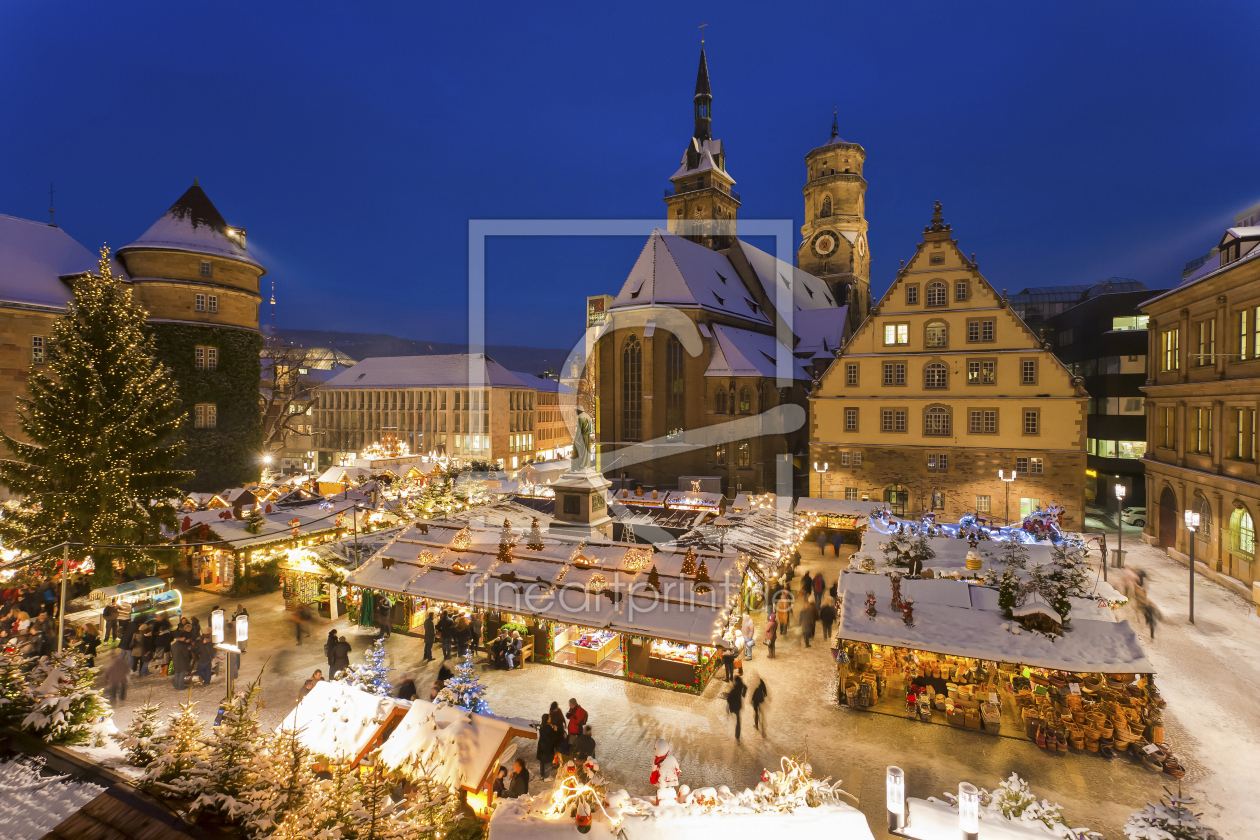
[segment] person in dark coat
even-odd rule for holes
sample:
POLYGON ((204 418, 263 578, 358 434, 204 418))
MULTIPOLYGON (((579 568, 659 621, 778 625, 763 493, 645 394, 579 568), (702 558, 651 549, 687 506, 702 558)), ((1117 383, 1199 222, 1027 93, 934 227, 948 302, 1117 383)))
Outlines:
POLYGON ((825 557, 825 551, 827 544, 827 537, 824 530, 820 529, 817 539, 817 543, 820 550, 820 555, 825 557))
POLYGON ((558 702, 552 701, 548 714, 555 733, 555 751, 568 756, 567 722, 558 702))
POLYGON ((424 661, 433 661, 432 650, 436 633, 435 626, 431 611, 427 612, 423 627, 424 643, 424 661))
POLYGON ((548 770, 551 766, 556 752, 556 743, 559 735, 552 723, 550 714, 544 713, 538 728, 538 735, 536 751, 536 756, 540 765, 540 779, 546 780, 548 770))
POLYGON ((825 636, 828 640, 832 638, 832 628, 837 617, 837 613, 833 602, 829 601, 819 610, 819 619, 822 625, 825 636))
POLYGON ((379 629, 381 638, 389 638, 392 633, 392 628, 391 607, 386 599, 382 597, 375 603, 375 622, 379 629))
POLYGON ((130 621, 122 623, 121 634, 117 636, 119 644, 119 649, 122 655, 127 661, 129 666, 131 666, 132 655, 131 653, 133 637, 136 630, 136 625, 130 621))
POLYGON ((344 635, 340 635, 337 642, 332 648, 330 655, 330 677, 335 679, 337 674, 349 669, 349 655, 351 651, 351 647, 344 635))
POLYGON ((802 598, 813 594, 813 579, 810 573, 807 570, 801 580, 800 591, 802 598))
POLYGON ((517 798, 528 794, 529 775, 522 759, 515 759, 513 767, 513 771, 505 795, 508 798, 517 798))
POLYGON ((834 553, 837 557, 840 555, 840 551, 843 540, 841 533, 836 531, 832 539, 834 549, 834 553))
POLYGON ((202 681, 203 686, 208 685, 211 679, 213 661, 216 654, 210 633, 204 633, 194 647, 197 660, 197 675, 202 681))
POLYGON ((807 596, 806 602, 799 615, 799 624, 801 628, 801 633, 805 646, 808 648, 814 636, 818 617, 818 612, 817 608, 813 602, 813 595, 807 596))
POLYGON ((820 573, 814 577, 813 586, 813 594, 815 598, 815 604, 822 605, 822 598, 825 586, 823 575, 820 573))
POLYGON ((116 699, 126 700, 126 686, 130 672, 130 668, 125 657, 120 655, 111 664, 105 671, 105 676, 108 686, 108 697, 111 705, 115 703, 116 699))
POLYGON ((332 670, 333 662, 333 650, 338 642, 338 635, 336 630, 330 630, 324 646, 324 650, 328 664, 330 676, 333 672, 332 670))
POLYGON ((171 650, 172 658, 172 685, 177 690, 182 690, 185 686, 185 678, 191 669, 191 652, 187 640, 181 637, 173 641, 171 650))
POLYGON ((584 762, 589 757, 595 757, 596 744, 593 738, 590 725, 585 725, 579 733, 570 736, 572 741, 571 750, 568 757, 580 763, 584 762))
POLYGON ((754 710, 754 725, 755 729, 765 736, 765 730, 764 726, 765 718, 765 714, 762 707, 768 699, 768 690, 764 679, 760 679, 757 686, 753 691, 751 697, 751 703, 754 710))
POLYGON ((435 686, 439 690, 444 687, 446 681, 450 679, 453 675, 447 661, 444 659, 439 668, 436 679, 435 686))
POLYGON ((443 660, 450 659, 455 645, 454 622, 446 612, 442 612, 436 624, 436 630, 440 639, 443 653, 443 660))
POLYGON ((724 638, 721 640, 722 650, 721 657, 725 672, 724 681, 731 682, 734 677, 734 667, 735 653, 729 640, 724 638))
POLYGON ((110 602, 103 608, 102 617, 106 624, 106 632, 104 641, 108 642, 111 638, 118 642, 118 611, 117 607, 114 603, 110 602))
POLYGON ((728 692, 726 697, 728 708, 728 712, 736 716, 735 739, 739 742, 741 731, 741 719, 743 700, 747 690, 741 676, 736 675, 732 686, 728 692))
POLYGON ((470 649, 474 657, 479 650, 482 639, 483 625, 482 620, 478 617, 474 615, 469 625, 470 633, 470 649))
POLYGON ((397 697, 403 700, 414 700, 418 694, 415 686, 414 680, 410 678, 405 678, 399 685, 397 697))
POLYGON ((507 768, 500 766, 497 772, 495 780, 492 787, 492 794, 494 798, 506 797, 507 785, 507 777, 508 773, 507 768))
POLYGON ((769 650, 768 654, 768 658, 775 658, 775 646, 777 635, 778 624, 775 615, 771 612, 767 621, 764 634, 764 640, 769 650))

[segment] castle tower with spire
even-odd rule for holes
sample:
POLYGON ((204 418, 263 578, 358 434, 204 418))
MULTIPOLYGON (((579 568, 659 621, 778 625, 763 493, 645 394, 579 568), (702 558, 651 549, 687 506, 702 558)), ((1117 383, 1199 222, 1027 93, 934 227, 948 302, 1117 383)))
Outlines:
POLYGON ((667 189, 665 199, 667 206, 669 231, 715 250, 731 247, 735 240, 735 225, 740 201, 739 196, 732 188, 735 182, 726 169, 726 159, 722 142, 712 137, 712 94, 705 52, 702 48, 693 105, 694 117, 694 132, 681 161, 680 167, 670 178, 672 189, 667 189))
POLYGON ((863 176, 865 151, 861 145, 843 140, 838 134, 838 116, 834 114, 828 143, 812 150, 806 155, 807 181, 804 187, 805 223, 801 228, 802 243, 798 252, 798 267, 826 281, 840 304, 849 306, 846 332, 852 332, 870 311, 870 256, 865 215, 865 195, 867 184, 863 176))

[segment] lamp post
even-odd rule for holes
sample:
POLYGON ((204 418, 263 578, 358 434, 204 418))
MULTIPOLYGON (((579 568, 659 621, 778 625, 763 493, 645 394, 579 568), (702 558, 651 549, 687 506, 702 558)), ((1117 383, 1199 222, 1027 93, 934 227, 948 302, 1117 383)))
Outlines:
MULTIPOLYGON (((1116 484, 1114 488, 1115 493, 1118 503, 1118 547, 1116 553, 1116 565, 1119 569, 1123 564, 1123 500, 1126 494, 1126 487, 1122 484, 1116 484)), ((1105 567, 1105 557, 1104 559, 1104 569, 1105 567)))
POLYGON ((886 801, 888 828, 889 832, 896 832, 905 827, 905 783, 904 772, 901 768, 894 766, 888 766, 886 778, 886 801))
POLYGON ((1005 500, 1005 511, 1006 527, 1009 527, 1009 495, 1010 485, 1016 478, 1017 472, 1012 470, 1009 479, 1004 476, 1004 470, 999 469, 999 479, 1004 482, 1006 487, 1005 500))
POLYGON ((1200 525, 1200 514, 1190 510, 1185 510, 1184 515, 1186 528, 1189 534, 1189 565, 1190 569, 1189 588, 1189 622, 1194 625, 1194 608, 1195 546, 1195 533, 1200 525))
POLYGON ((969 783, 963 782, 959 784, 958 802, 959 826, 963 840, 978 840, 979 818, 979 792, 977 788, 969 783))
POLYGON ((720 544, 719 549, 721 553, 724 553, 724 547, 725 535, 732 523, 723 516, 719 516, 712 523, 718 532, 720 544))

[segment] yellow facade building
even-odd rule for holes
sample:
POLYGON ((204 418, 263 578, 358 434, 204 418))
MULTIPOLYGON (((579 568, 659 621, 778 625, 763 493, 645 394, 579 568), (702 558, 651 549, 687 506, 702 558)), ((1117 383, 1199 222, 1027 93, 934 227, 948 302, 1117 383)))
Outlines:
POLYGON ((946 522, 976 510, 1000 522, 1054 504, 1064 506, 1063 527, 1078 528, 1083 524, 1087 399, 1083 386, 1024 323, 959 248, 938 204, 917 250, 853 336, 838 353, 810 396, 810 496, 886 503, 898 514, 913 515, 932 510, 946 522), (1008 484, 999 478, 999 470, 1017 477, 1008 484))

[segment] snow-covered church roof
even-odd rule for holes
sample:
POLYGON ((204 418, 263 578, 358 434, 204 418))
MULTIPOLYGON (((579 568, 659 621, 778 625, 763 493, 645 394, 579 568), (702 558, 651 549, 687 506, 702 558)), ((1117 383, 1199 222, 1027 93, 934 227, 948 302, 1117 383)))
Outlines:
POLYGON ((722 325, 714 325, 712 329, 714 340, 710 364, 705 373, 705 377, 750 376, 775 377, 779 358, 785 359, 790 366, 792 379, 807 380, 811 379, 791 350, 780 344, 774 336, 722 325))
POLYGON ((726 255, 680 237, 655 228, 613 303, 613 308, 652 305, 697 306, 712 311, 736 316, 763 325, 771 324, 768 316, 754 299, 726 255))
POLYGON ((203 190, 196 182, 137 240, 119 249, 119 254, 131 250, 175 250, 228 258, 263 268, 246 250, 244 234, 229 226, 203 190))

